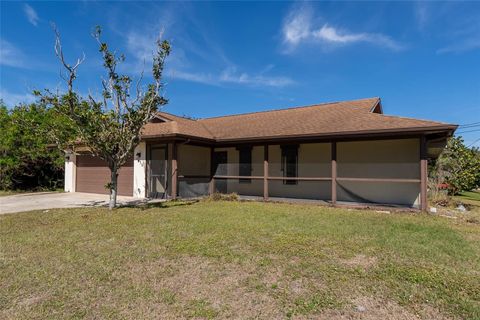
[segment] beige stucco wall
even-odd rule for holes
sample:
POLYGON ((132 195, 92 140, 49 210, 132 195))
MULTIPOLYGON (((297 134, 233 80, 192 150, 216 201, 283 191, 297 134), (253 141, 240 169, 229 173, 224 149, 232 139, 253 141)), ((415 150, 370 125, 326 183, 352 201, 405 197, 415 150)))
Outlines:
MULTIPOLYGON (((356 142, 337 142, 337 167, 338 177, 371 178, 420 179, 419 154, 420 150, 419 139, 399 139, 395 140, 362 141, 356 142)), ((362 202, 363 199, 371 202, 410 205, 418 205, 420 189, 419 183, 363 182, 337 181, 337 197, 339 201, 349 201, 362 202)))

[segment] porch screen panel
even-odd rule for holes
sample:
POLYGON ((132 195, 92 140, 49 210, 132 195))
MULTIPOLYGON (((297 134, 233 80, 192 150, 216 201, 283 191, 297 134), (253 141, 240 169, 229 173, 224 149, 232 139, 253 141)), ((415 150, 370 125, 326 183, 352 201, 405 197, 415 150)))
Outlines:
POLYGON ((350 202, 394 205, 413 206, 417 204, 420 191, 420 167, 419 163, 420 155, 419 139, 394 139, 388 140, 355 141, 349 142, 337 142, 337 200, 350 202), (361 181, 354 179, 366 179, 361 181))
POLYGON ((181 145, 181 143, 178 147, 177 152, 178 159, 177 163, 178 167, 178 174, 181 176, 190 176, 194 175, 196 176, 200 175, 209 176, 210 174, 210 148, 206 147, 190 145, 181 145))
MULTIPOLYGON (((331 197, 331 181, 311 181, 297 180, 292 182, 282 179, 290 174, 285 171, 288 169, 282 162, 282 155, 289 153, 292 147, 288 145, 269 145, 269 170, 268 193, 270 199, 279 198, 314 200, 329 200, 331 197)), ((331 172, 331 148, 329 143, 307 143, 294 146, 297 158, 296 161, 296 178, 300 179, 305 178, 330 178, 331 172)))
POLYGON ((235 193, 241 196, 248 196, 259 197, 263 196, 263 180, 257 179, 251 179, 251 183, 242 183, 237 179, 215 179, 215 192, 224 193, 224 194, 235 193))
MULTIPOLYGON (((241 176, 251 176, 253 171, 252 168, 252 148, 250 147, 244 147, 242 148, 238 148, 239 154, 239 170, 238 175, 241 176)), ((239 183, 251 183, 251 179, 245 178, 241 178, 240 180, 239 178, 239 183)))
POLYGON ((419 165, 420 153, 419 139, 399 139, 395 140, 375 140, 371 141, 337 142, 337 177, 364 178, 386 178, 409 179, 420 179, 420 169, 419 165))
POLYGON ((296 199, 303 200, 320 200, 329 201, 331 198, 331 181, 298 181, 296 185, 292 185, 284 184, 282 180, 270 180, 268 184, 269 184, 269 197, 271 200, 275 200, 275 198, 296 199))
POLYGON ((235 193, 246 196, 259 196, 263 195, 263 180, 247 177, 263 177, 263 162, 264 158, 263 151, 263 146, 237 146, 239 147, 215 148, 214 152, 221 155, 221 160, 219 164, 214 166, 214 170, 215 176, 219 176, 222 178, 215 178, 214 182, 215 192, 226 193, 235 193), (251 150, 250 155, 243 150, 251 150), (246 178, 238 178, 241 176, 246 178))
POLYGON ((178 157, 178 193, 180 197, 185 198, 199 197, 201 196, 208 195, 209 191, 210 175, 210 153, 211 151, 209 147, 191 145, 185 144, 187 145, 179 145, 177 153, 178 157))
POLYGON ((226 161, 215 167, 215 175, 230 176, 243 176, 248 174, 252 176, 263 176, 263 146, 240 146, 236 147, 220 148, 215 148, 214 151, 220 153, 224 153, 226 161), (241 150, 246 150, 250 149, 251 151, 250 165, 248 165, 248 154, 243 154, 244 158, 241 160, 241 150))
POLYGON ((404 206, 418 208, 420 199, 420 183, 379 182, 337 181, 337 198, 338 202, 349 202, 357 204, 362 204, 404 206))
POLYGON ((185 198, 199 197, 208 195, 209 193, 210 178, 185 178, 183 177, 178 179, 178 192, 180 197, 185 198))
MULTIPOLYGON (((298 145, 288 145, 286 146, 281 146, 281 169, 284 177, 291 178, 298 178, 298 145)), ((298 181, 294 180, 283 180, 283 183, 289 185, 296 185, 298 181)))
POLYGON ((172 164, 168 162, 167 145, 158 144, 160 145, 153 144, 149 146, 148 152, 147 169, 147 195, 152 198, 166 198, 169 191, 169 187, 171 183, 171 177, 169 173, 169 168, 172 164))
MULTIPOLYGON (((302 178, 314 177, 317 178, 328 178, 331 174, 331 148, 329 143, 307 143, 305 144, 299 144, 297 151, 297 164, 296 173, 297 177, 302 178)), ((282 164, 282 146, 278 145, 271 145, 269 148, 269 177, 282 177, 287 176, 286 168, 285 164, 282 164)))

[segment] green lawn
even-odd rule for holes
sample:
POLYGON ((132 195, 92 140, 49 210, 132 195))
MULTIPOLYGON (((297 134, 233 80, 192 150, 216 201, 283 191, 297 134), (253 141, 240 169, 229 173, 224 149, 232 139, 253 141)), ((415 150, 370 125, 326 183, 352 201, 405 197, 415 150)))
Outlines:
POLYGON ((465 219, 468 221, 475 221, 480 224, 480 191, 470 191, 468 192, 461 192, 459 195, 453 196, 453 201, 454 199, 455 206, 461 203, 467 207, 469 211, 459 215, 457 213, 457 217, 465 219))
POLYGON ((464 200, 476 202, 476 204, 480 206, 480 191, 464 191, 466 192, 461 192, 459 196, 457 196, 457 199, 462 200, 464 200))
POLYGON ((102 208, 87 208, 25 213, 0 216, 0 319, 84 318, 139 319, 209 318, 276 319, 288 318, 343 319, 480 319, 480 224, 422 214, 393 213, 389 214, 369 211, 336 209, 307 205, 231 202, 200 202, 191 204, 178 202, 155 208, 122 208, 111 212, 102 208))
POLYGON ((54 190, 0 190, 0 197, 5 196, 9 196, 14 195, 27 193, 46 192, 64 192, 64 190, 62 189, 56 189, 54 190))

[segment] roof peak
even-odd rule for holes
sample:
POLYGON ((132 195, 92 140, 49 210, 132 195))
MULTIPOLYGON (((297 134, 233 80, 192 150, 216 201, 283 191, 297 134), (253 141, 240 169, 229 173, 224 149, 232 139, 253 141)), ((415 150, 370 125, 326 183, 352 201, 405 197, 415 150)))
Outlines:
POLYGON ((157 115, 170 121, 175 121, 175 118, 180 118, 184 120, 196 121, 197 119, 187 116, 180 116, 169 112, 163 111, 159 111, 158 110, 157 115))

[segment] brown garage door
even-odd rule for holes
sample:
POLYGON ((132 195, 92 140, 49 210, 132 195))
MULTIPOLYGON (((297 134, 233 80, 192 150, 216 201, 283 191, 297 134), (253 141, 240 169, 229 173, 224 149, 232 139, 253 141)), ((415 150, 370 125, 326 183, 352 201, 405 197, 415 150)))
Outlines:
MULTIPOLYGON (((76 173, 76 191, 81 192, 92 193, 109 194, 109 190, 105 189, 105 185, 110 181, 110 171, 104 161, 96 157, 89 155, 78 155, 76 159, 77 170, 76 173)), ((133 159, 128 161, 119 171, 118 184, 118 195, 133 196, 133 159)))

